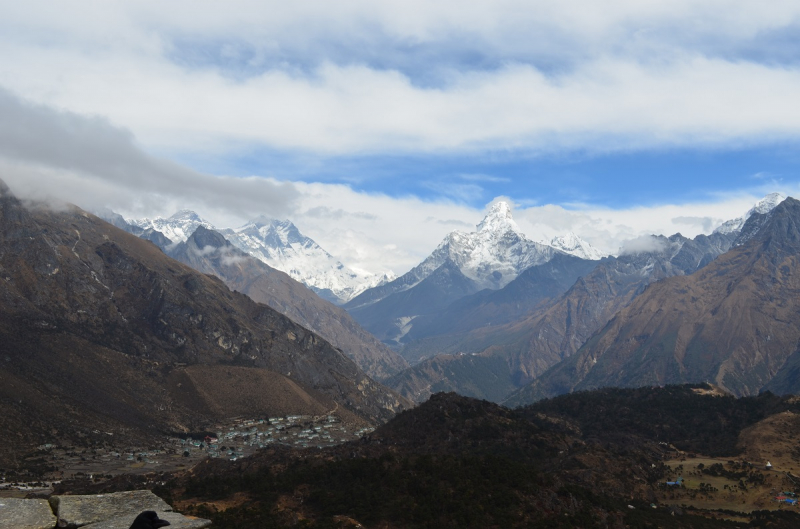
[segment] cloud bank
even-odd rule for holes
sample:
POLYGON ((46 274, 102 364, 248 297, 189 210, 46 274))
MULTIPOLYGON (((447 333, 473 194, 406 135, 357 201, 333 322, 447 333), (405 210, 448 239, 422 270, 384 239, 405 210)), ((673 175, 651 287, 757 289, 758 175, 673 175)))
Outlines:
POLYGON ((522 1, 464 2, 260 2, 237 0, 220 5, 210 2, 103 2, 88 17, 76 2, 27 2, 7 11, 0 24, 0 54, 8 59, 0 70, 0 84, 29 99, 126 124, 148 148, 193 152, 227 152, 259 146, 329 155, 412 152, 483 152, 489 150, 548 152, 567 150, 607 151, 672 146, 726 146, 799 138, 800 110, 794 99, 800 88, 800 5, 790 1, 732 3, 719 0, 650 2, 569 0, 559 3, 522 1))

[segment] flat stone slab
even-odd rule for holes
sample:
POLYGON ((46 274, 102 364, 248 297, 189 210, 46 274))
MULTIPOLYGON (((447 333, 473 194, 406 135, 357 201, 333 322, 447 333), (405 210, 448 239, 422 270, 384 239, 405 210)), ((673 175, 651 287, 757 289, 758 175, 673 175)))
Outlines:
POLYGON ((96 495, 80 495, 72 496, 68 495, 54 496, 50 498, 50 504, 57 517, 57 527, 71 529, 109 520, 125 517, 129 517, 129 525, 138 514, 146 510, 152 510, 160 513, 172 511, 171 507, 159 497, 147 490, 142 490, 96 495))
MULTIPOLYGON (((187 516, 173 512, 165 512, 157 511, 158 517, 171 523, 168 529, 203 529, 211 526, 212 522, 208 520, 187 516)), ((81 529, 129 529, 134 519, 139 513, 131 515, 122 516, 83 526, 81 529)))
POLYGON ((47 500, 37 499, 0 498, 0 529, 53 529, 56 525, 56 518, 47 500))

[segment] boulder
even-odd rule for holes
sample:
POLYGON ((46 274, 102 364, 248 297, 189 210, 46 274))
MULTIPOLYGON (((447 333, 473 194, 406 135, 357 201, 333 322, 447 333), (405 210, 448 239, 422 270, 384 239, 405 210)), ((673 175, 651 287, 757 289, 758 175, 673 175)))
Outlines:
POLYGON ((129 519, 128 526, 139 512, 147 510, 156 511, 160 514, 166 511, 172 511, 171 507, 159 497, 147 490, 141 490, 95 495, 64 495, 51 497, 50 502, 53 511, 57 516, 57 527, 71 529, 109 520, 125 517, 129 519))
POLYGON ((0 498, 0 529, 53 529, 56 524, 56 518, 47 500, 39 499, 0 498))

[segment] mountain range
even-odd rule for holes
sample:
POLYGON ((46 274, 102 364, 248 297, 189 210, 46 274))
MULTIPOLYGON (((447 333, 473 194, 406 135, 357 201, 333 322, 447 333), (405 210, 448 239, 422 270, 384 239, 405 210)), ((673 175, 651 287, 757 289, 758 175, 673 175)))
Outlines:
MULTIPOLYGON (((315 297, 303 296, 262 264, 231 267, 226 256, 236 247, 245 247, 252 256, 258 244, 271 248, 312 248, 314 242, 303 238, 291 223, 258 219, 237 230, 211 231, 198 216, 183 212, 167 223, 136 223, 144 237, 162 230, 178 239, 190 231, 205 239, 173 243, 166 251, 194 267, 222 278, 228 285, 274 307, 335 343, 337 333, 322 330, 348 328, 348 335, 359 335, 354 343, 339 346, 368 373, 418 403, 437 391, 455 391, 468 396, 520 403, 570 390, 614 384, 634 385, 654 383, 643 374, 617 381, 603 379, 597 369, 586 379, 565 381, 564 373, 607 326, 630 312, 648 291, 670 278, 694 277, 718 259, 760 237, 772 212, 785 198, 772 193, 739 218, 724 223, 711 234, 689 239, 681 235, 653 236, 638 241, 638 250, 606 257, 572 233, 541 244, 528 239, 513 220, 510 207, 502 201, 493 205, 474 233, 452 232, 417 266, 399 278, 364 290, 342 306, 367 331, 399 352, 402 358, 388 350, 352 321, 341 311, 320 310, 315 297), (307 316, 324 312, 327 323, 307 316), (274 296, 276 283, 284 285, 282 296, 274 296)), ((770 363, 763 381, 782 391, 793 386, 789 374, 800 370, 800 361, 791 357, 782 371, 770 363)), ((738 395, 747 395, 767 385, 726 383, 717 376, 709 379, 738 395)), ((263 251, 261 261, 277 254, 263 251)), ((242 261, 249 256, 242 252, 235 258, 242 261)), ((692 376, 674 381, 697 381, 692 376)))
POLYGON ((131 443, 152 436, 207 427, 210 421, 245 414, 255 416, 277 413, 323 414, 335 409, 344 419, 370 425, 384 421, 407 404, 406 400, 372 380, 339 350, 314 333, 267 306, 229 289, 223 282, 168 257, 157 247, 73 206, 52 210, 44 206, 25 207, 0 181, 0 341, 4 344, 0 371, 0 425, 9 435, 2 458, 13 458, 34 446, 52 441, 102 444, 116 439, 131 443))
POLYGON ((512 217, 511 209, 506 202, 496 202, 474 232, 452 231, 425 260, 404 275, 386 284, 366 290, 344 305, 357 321, 383 341, 402 351, 403 346, 414 334, 410 332, 417 327, 417 319, 437 314, 459 299, 484 290, 498 290, 509 284, 527 269, 547 262, 557 255, 573 255, 583 259, 595 257, 600 253, 573 234, 553 240, 558 247, 532 241, 524 235, 512 217))
MULTIPOLYGON (((236 247, 275 269, 285 272, 294 279, 304 284, 329 301, 339 304, 350 299, 364 290, 394 278, 391 273, 376 275, 355 271, 347 267, 331 255, 310 238, 303 235, 290 221, 271 219, 261 216, 238 228, 228 228, 217 230, 236 247)), ((121 228, 134 234, 152 241, 166 250, 176 244, 184 242, 200 227, 212 230, 218 229, 191 210, 182 210, 167 218, 125 220, 114 212, 104 211, 98 215, 121 228)))
MULTIPOLYGON (((605 257, 572 233, 543 244, 527 239, 513 219, 507 203, 496 202, 474 232, 452 231, 423 262, 399 278, 364 290, 342 306, 354 319, 381 342, 399 351, 401 358, 363 332, 356 338, 362 353, 349 355, 368 372, 408 398, 421 402, 437 391, 455 391, 465 395, 518 404, 571 391, 613 385, 632 386, 684 382, 711 381, 736 395, 749 395, 768 388, 779 392, 795 392, 800 359, 794 335, 786 330, 771 332, 770 317, 793 324, 790 316, 754 298, 769 292, 771 303, 792 309, 793 282, 780 274, 790 274, 795 264, 790 260, 771 268, 762 262, 777 262, 778 257, 759 253, 759 260, 733 266, 725 265, 736 255, 755 255, 755 247, 768 239, 773 250, 792 253, 792 235, 776 236, 775 223, 791 224, 793 201, 771 193, 742 216, 722 224, 713 233, 689 239, 680 235, 643 237, 633 250, 605 257), (744 319, 715 316, 725 303, 746 308, 744 319), (738 291, 734 301, 722 296, 732 284, 757 286, 738 291), (761 335, 779 349, 757 347, 761 335), (692 324, 666 319, 670 313, 688 319, 692 324)), ((166 250, 197 269, 220 276, 228 285, 272 305, 310 329, 316 330, 335 342, 335 333, 322 331, 327 325, 306 315, 320 313, 319 306, 297 293, 276 298, 274 284, 288 284, 263 267, 239 266, 235 274, 221 251, 228 255, 236 245, 249 237, 270 247, 311 247, 290 223, 259 219, 237 230, 211 231, 198 217, 183 213, 172 220, 184 219, 184 226, 138 222, 143 237, 163 230, 177 239, 191 230, 205 240, 174 243, 166 250)), ((327 309, 325 320, 340 329, 347 315, 327 309)), ((345 324, 349 334, 360 328, 355 322, 345 324)), ((353 344, 339 348, 353 351, 353 344)), ((249 258, 242 252, 235 259, 249 258)))
POLYGON ((569 358, 554 366, 530 385, 511 397, 509 402, 519 403, 567 392, 604 386, 634 386, 709 381, 736 395, 751 395, 767 389, 780 393, 797 393, 800 389, 796 368, 800 351, 800 257, 800 201, 789 198, 763 213, 753 210, 741 228, 733 249, 722 255, 694 274, 666 279, 651 285, 569 358))
POLYGON ((538 385, 552 376, 546 371, 571 356, 596 334, 622 309, 647 290, 648 286, 670 277, 691 275, 707 266, 730 249, 741 245, 756 233, 768 214, 784 197, 771 194, 743 216, 748 222, 736 221, 737 227, 690 239, 677 234, 670 237, 654 236, 645 246, 652 250, 605 258, 574 272, 580 277, 571 285, 571 277, 550 293, 551 297, 542 299, 543 275, 554 273, 541 265, 532 267, 502 290, 464 297, 436 315, 420 338, 406 343, 401 353, 415 365, 386 382, 413 400, 422 401, 436 391, 456 391, 467 395, 499 401, 538 377, 538 385), (526 282, 525 277, 530 274, 538 276, 535 281, 526 282), (507 298, 506 304, 495 300, 507 298))

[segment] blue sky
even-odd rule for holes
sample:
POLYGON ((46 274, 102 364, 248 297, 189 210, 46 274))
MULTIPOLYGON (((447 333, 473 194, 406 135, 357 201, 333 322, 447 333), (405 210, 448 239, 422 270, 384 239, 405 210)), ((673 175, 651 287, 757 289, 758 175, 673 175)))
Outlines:
POLYGON ((89 14, 81 1, 0 2, 0 118, 0 171, 11 186, 35 197, 48 194, 88 207, 107 205, 129 216, 169 215, 172 210, 190 206, 220 225, 232 225, 259 214, 288 218, 348 264, 374 271, 391 268, 400 273, 423 258, 451 228, 476 225, 488 204, 501 197, 513 203, 520 224, 534 239, 572 230, 611 253, 628 237, 681 230, 692 236, 745 211, 754 200, 771 190, 792 194, 800 187, 800 5, 795 1, 737 1, 709 0, 415 1, 274 2, 235 0, 223 3, 199 1, 109 1, 94 5, 89 14))
POLYGON ((575 152, 536 155, 514 152, 489 152, 471 156, 437 155, 361 156, 322 158, 309 162, 308 156, 271 152, 255 152, 228 158, 185 157, 182 162, 196 169, 240 176, 256 174, 279 174, 294 180, 345 183, 355 190, 370 193, 383 193, 396 197, 412 195, 431 200, 446 198, 480 208, 495 197, 503 195, 511 197, 520 205, 560 204, 566 207, 577 207, 589 203, 615 208, 708 200, 732 190, 752 190, 756 194, 770 186, 777 190, 793 185, 800 177, 800 149, 792 143, 776 142, 769 145, 737 149, 711 148, 652 149, 604 154, 575 152))

